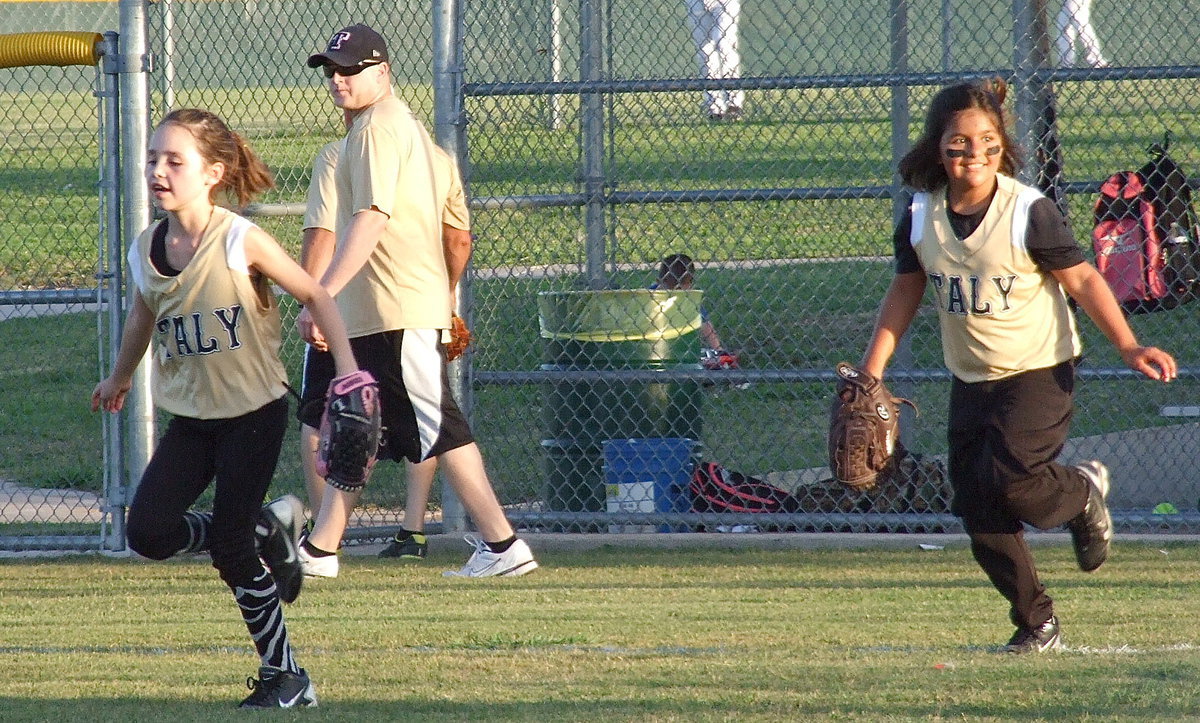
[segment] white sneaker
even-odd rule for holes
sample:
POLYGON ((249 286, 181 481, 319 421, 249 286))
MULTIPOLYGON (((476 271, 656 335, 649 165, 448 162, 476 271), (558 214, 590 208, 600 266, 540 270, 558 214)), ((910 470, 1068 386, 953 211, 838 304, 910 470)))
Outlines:
POLYGON ((316 578, 337 578, 340 565, 338 554, 319 557, 315 557, 308 553, 302 543, 298 548, 298 555, 302 572, 305 577, 316 578))
POLYGON ((478 578, 494 576, 520 576, 532 571, 538 567, 530 549, 524 541, 519 539, 504 553, 493 553, 483 541, 470 534, 463 539, 475 548, 474 552, 461 570, 443 572, 444 577, 467 577, 478 578))

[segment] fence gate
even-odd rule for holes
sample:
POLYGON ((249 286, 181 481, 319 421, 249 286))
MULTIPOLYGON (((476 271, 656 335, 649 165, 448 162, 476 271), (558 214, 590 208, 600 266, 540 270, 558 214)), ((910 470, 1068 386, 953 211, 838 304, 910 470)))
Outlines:
POLYGON ((87 393, 109 366, 110 340, 119 337, 121 302, 117 276, 120 265, 119 216, 120 164, 117 151, 116 33, 28 32, 0 36, 0 81, 6 100, 0 107, 0 156, 6 160, 0 174, 0 338, 0 381, 6 409, 0 432, 0 549, 124 549, 122 511, 109 504, 123 499, 119 446, 108 416, 87 413, 87 393))

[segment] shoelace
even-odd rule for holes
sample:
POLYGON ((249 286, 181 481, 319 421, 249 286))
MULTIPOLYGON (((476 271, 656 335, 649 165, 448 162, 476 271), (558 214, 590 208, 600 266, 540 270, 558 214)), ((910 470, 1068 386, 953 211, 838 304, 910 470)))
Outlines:
POLYGON ((468 534, 463 538, 466 543, 474 547, 474 551, 473 556, 483 553, 491 553, 490 549, 484 541, 474 535, 468 534))
POLYGON ((262 682, 259 680, 249 675, 246 680, 246 684, 248 689, 252 691, 258 691, 262 686, 262 682))

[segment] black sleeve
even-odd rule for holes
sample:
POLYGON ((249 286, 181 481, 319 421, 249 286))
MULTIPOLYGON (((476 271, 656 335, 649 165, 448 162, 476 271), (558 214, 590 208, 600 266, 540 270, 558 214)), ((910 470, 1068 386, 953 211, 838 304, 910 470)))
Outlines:
POLYGON ((893 244, 895 263, 895 273, 900 274, 917 272, 922 270, 918 257, 910 241, 912 221, 911 207, 909 207, 896 228, 893 237, 893 244))
POLYGON ((1065 218, 1051 199, 1042 197, 1031 206, 1026 236, 1026 247, 1032 259, 1042 271, 1046 272, 1068 268, 1083 263, 1086 259, 1065 218))

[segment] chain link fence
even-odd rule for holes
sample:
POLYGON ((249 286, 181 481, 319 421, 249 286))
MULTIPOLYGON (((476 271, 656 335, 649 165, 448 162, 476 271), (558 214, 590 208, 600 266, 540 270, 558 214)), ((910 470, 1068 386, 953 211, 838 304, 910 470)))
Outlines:
MULTIPOLYGON (((1162 39, 1200 35, 1200 16, 1183 0, 1135 6, 1095 0, 1091 10, 1106 65, 1062 64, 1055 42, 1058 2, 1042 2, 745 3, 737 17, 737 71, 723 58, 702 67, 692 14, 691 0, 441 0, 433 3, 295 2, 158 2, 145 7, 151 52, 150 122, 172 107, 202 106, 223 115, 275 169, 278 187, 249 212, 287 247, 298 253, 300 208, 315 151, 340 134, 340 118, 305 58, 342 25, 366 21, 388 38, 397 93, 457 151, 473 202, 476 249, 462 300, 478 342, 460 367, 464 395, 496 490, 515 522, 526 528, 560 530, 954 530, 943 473, 947 385, 932 309, 923 308, 890 371, 893 390, 917 401, 922 414, 904 419, 909 460, 894 484, 875 494, 849 498, 828 481, 824 440, 834 364, 859 358, 890 275, 891 232, 905 199, 893 172, 938 86, 996 74, 1011 82, 1016 131, 1032 158, 1022 177, 1053 180, 1081 244, 1086 244, 1096 191, 1107 174, 1143 164, 1147 147, 1171 131, 1173 156, 1190 172, 1200 165, 1200 49, 1162 39), (709 462, 787 493, 785 512, 699 512, 688 486, 694 464, 709 462), (653 290, 662 259, 683 253, 695 260, 694 291, 653 290), (737 368, 706 369, 701 358, 707 319, 737 368), (435 101, 431 71, 444 40, 453 94, 435 101), (739 113, 711 105, 710 95, 739 100, 739 113), (440 12, 452 37, 433 38, 440 12)), ((33 313, 29 291, 67 290, 67 311, 80 312, 96 284, 99 155, 91 70, 37 67, 0 69, 6 96, 3 123, 7 182, 0 191, 6 239, 0 246, 0 337, 44 349, 39 361, 20 353, 3 369, 5 409, 78 356, 95 367, 93 351, 70 353, 46 340, 77 338, 83 351, 112 343, 105 322, 78 315, 12 319, 33 313)), ((1125 530, 1190 530, 1200 520, 1191 472, 1197 439, 1194 306, 1132 319, 1142 340, 1171 349, 1183 365, 1180 381, 1168 386, 1137 382, 1089 321, 1082 321, 1086 353, 1068 459, 1102 458, 1113 468, 1118 526, 1125 530)), ((80 412, 96 374, 78 370, 60 416, 31 422, 29 414, 6 413, 0 473, 8 485, 103 495, 101 422, 80 412), (40 444, 59 434, 74 444, 40 444)), ((12 30, 116 30, 115 2, 0 5, 12 30)), ((376 537, 398 522, 405 480, 397 465, 380 465, 350 535, 376 537)), ((276 489, 302 491, 298 461, 285 450, 276 489)), ((13 505, 0 502, 0 535, 29 533, 13 505)), ((284 354, 294 381, 299 380, 300 343, 289 335, 284 354)))
POLYGON ((0 90, 6 96, 0 112, 0 156, 5 159, 0 185, 0 375, 4 413, 0 430, 0 548, 38 546, 53 538, 55 546, 99 548, 111 540, 111 510, 106 503, 108 454, 103 444, 102 419, 78 414, 87 391, 63 382, 95 379, 110 346, 110 321, 100 271, 106 267, 114 221, 117 161, 104 137, 116 127, 113 85, 101 67, 107 44, 101 32, 116 26, 114 7, 77 5, 73 6, 30 6, 23 14, 0 9, 8 34, 0 37, 0 90))
MULTIPOLYGON (((473 367, 480 430, 507 493, 529 500, 520 519, 552 529, 699 529, 904 530, 955 529, 943 469, 947 383, 932 308, 924 308, 890 370, 894 390, 919 401, 921 417, 905 416, 907 458, 892 481, 876 493, 851 498, 830 482, 824 445, 833 366, 861 355, 890 274, 891 230, 906 199, 892 172, 938 86, 997 74, 1011 83, 1016 130, 1031 160, 1021 175, 1059 194, 1081 244, 1087 244, 1095 191, 1109 173, 1143 164, 1148 146, 1172 131, 1174 151, 1186 169, 1196 161, 1196 50, 1156 41, 1149 28, 1197 28, 1196 11, 1179 2, 1148 9, 1093 3, 1104 57, 1064 63, 1056 46, 1057 3, 746 3, 737 18, 738 73, 698 54, 694 23, 699 2, 577 2, 571 3, 471 2, 464 7, 464 116, 478 243, 473 311, 482 339, 473 367), (681 332, 688 345, 661 343, 655 313, 614 293, 654 285, 661 258, 680 252, 695 259, 695 283, 722 346, 737 352, 738 369, 709 371, 701 366, 701 335, 681 332), (688 461, 668 473, 649 461, 670 455, 633 451, 624 459, 604 440, 634 438, 650 448, 682 430, 695 437, 690 455, 786 491, 782 514, 695 512, 688 461), (575 308, 576 349, 562 343, 563 307, 590 293, 593 306, 575 308), (712 97, 738 98, 741 112, 721 114, 712 97), (539 458, 542 476, 530 479, 529 463, 539 458), (613 327, 610 338, 587 336, 613 327)), ((1189 473, 1197 426, 1184 415, 1197 388, 1191 371, 1171 387, 1138 383, 1090 322, 1083 322, 1087 354, 1073 435, 1064 459, 1104 458, 1118 480, 1112 502, 1125 529, 1185 528, 1196 520, 1196 488, 1189 473)), ((1145 341, 1171 348, 1187 368, 1194 313, 1186 309, 1132 320, 1145 341)))

